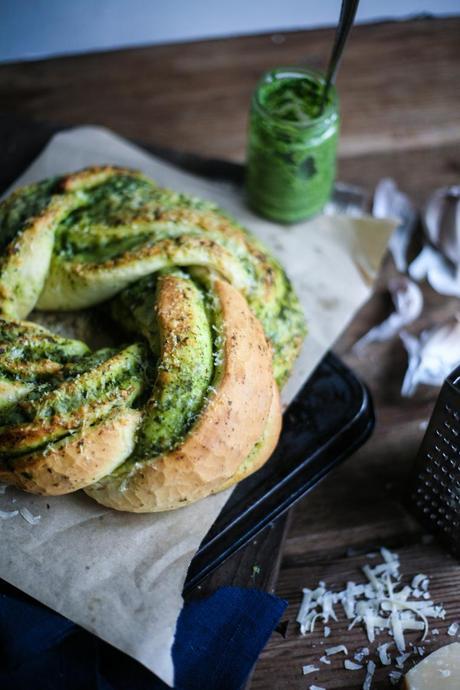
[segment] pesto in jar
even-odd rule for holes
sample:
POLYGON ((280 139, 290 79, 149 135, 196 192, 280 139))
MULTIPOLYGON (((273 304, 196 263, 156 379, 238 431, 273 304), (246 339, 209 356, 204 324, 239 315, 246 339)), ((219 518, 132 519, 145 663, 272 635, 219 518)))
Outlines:
POLYGON ((259 214, 278 222, 291 223, 311 216, 320 211, 330 197, 335 177, 337 143, 339 120, 337 96, 334 87, 330 88, 328 98, 321 113, 321 103, 325 82, 321 75, 301 68, 278 68, 264 74, 252 98, 248 146, 246 187, 249 205, 259 214))

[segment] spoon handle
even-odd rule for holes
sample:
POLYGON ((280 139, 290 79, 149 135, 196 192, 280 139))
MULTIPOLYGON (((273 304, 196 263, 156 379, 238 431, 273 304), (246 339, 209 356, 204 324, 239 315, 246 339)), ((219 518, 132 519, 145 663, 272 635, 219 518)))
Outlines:
POLYGON ((341 10, 338 25, 336 31, 333 47, 328 67, 326 81, 321 106, 321 113, 323 109, 328 95, 330 86, 334 83, 337 71, 343 51, 346 42, 355 17, 359 2, 359 0, 342 0, 341 10))

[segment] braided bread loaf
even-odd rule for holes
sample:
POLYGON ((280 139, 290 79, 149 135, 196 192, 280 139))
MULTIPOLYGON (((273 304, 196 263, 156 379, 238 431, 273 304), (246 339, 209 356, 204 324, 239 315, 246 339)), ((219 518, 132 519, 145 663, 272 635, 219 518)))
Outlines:
POLYGON ((36 494, 65 494, 82 488, 100 503, 123 511, 146 512, 175 508, 226 488, 259 468, 269 458, 280 433, 281 417, 278 388, 286 380, 304 337, 304 320, 298 301, 282 268, 250 234, 212 204, 161 188, 137 171, 102 166, 31 185, 14 192, 0 206, 0 480, 36 494), (33 309, 52 311, 80 310, 104 303, 102 318, 109 316, 119 344, 91 351, 84 342, 64 337, 25 319, 33 309))

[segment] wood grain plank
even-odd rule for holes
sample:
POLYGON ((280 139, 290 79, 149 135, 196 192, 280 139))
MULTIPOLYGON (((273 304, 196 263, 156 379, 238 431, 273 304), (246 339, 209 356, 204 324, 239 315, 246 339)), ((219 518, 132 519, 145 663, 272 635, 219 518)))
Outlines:
MULTIPOLYGON (((352 345, 365 331, 384 317, 389 308, 384 286, 396 273, 388 256, 378 281, 379 289, 355 318, 336 345, 337 352, 367 383, 373 395, 377 421, 374 434, 364 447, 328 477, 317 490, 305 498, 293 511, 291 524, 285 544, 276 593, 290 602, 285 618, 289 623, 285 640, 274 634, 261 656, 252 678, 251 690, 269 687, 275 690, 304 690, 312 683, 328 689, 357 690, 362 687, 364 672, 353 672, 343 669, 343 658, 334 658, 330 668, 320 664, 320 674, 303 677, 301 670, 303 664, 317 663, 325 647, 343 643, 353 651, 369 644, 361 627, 348 632, 344 617, 340 616, 338 624, 331 623, 332 634, 326 641, 321 633, 322 627, 307 637, 300 637, 295 621, 303 587, 314 587, 322 579, 332 588, 342 587, 348 580, 363 581, 360 568, 366 561, 366 554, 374 552, 382 546, 395 550, 401 557, 402 572, 408 581, 420 571, 430 576, 433 600, 444 605, 447 612, 446 620, 431 623, 440 630, 440 636, 429 636, 425 645, 426 653, 452 641, 446 632, 451 621, 460 621, 460 565, 426 534, 405 506, 405 489, 410 471, 438 393, 437 388, 421 387, 412 399, 400 397, 400 386, 406 365, 406 356, 399 339, 369 346, 364 353, 353 352, 352 345)), ((459 310, 460 302, 456 299, 445 299, 424 285, 425 309, 417 328, 444 321, 459 310)), ((374 685, 375 690, 392 687, 387 676, 388 670, 378 665, 374 685)), ((414 634, 407 637, 414 644, 419 638, 414 634)), ((406 664, 407 671, 414 662, 415 657, 406 664)), ((382 636, 381 641, 392 639, 382 636)))
MULTIPOLYGON (((361 690, 365 671, 353 672, 343 670, 343 655, 333 656, 329 667, 317 662, 327 647, 344 643, 350 652, 366 646, 373 647, 360 627, 347 631, 348 622, 337 606, 339 622, 331 624, 332 632, 326 641, 323 637, 320 624, 316 633, 302 637, 297 633, 294 621, 301 598, 301 588, 324 580, 328 585, 341 587, 347 579, 362 581, 361 567, 364 562, 373 562, 363 556, 348 556, 323 549, 322 555, 315 551, 287 569, 283 566, 278 586, 278 594, 291 602, 285 616, 290 620, 285 640, 278 635, 274 635, 264 651, 252 679, 251 690, 261 690, 268 687, 278 690, 304 690, 312 683, 328 689, 361 690), (304 677, 301 670, 303 664, 314 664, 320 667, 320 672, 304 677), (269 686, 266 679, 271 679, 269 686)), ((421 571, 431 578, 431 593, 435 601, 443 603, 447 611, 447 620, 458 620, 459 608, 457 593, 460 581, 458 565, 436 545, 426 545, 420 538, 409 545, 398 548, 405 582, 421 571)), ((448 625, 445 621, 437 621, 432 625, 440 630, 439 636, 429 636, 423 644, 427 652, 453 641, 446 633, 448 625)), ((378 690, 391 687, 388 680, 388 669, 378 665, 373 688, 378 690)), ((415 643, 420 639, 416 634, 407 634, 407 640, 415 643)), ((386 636, 381 635, 380 641, 392 640, 386 636)), ((410 659, 406 665, 407 671, 412 664, 410 659)))
MULTIPOLYGON (((301 64, 324 70, 332 42, 333 29, 312 31, 288 32, 274 43, 271 35, 249 36, 176 45, 157 46, 0 66, 0 110, 66 125, 93 123, 105 125, 132 139, 215 157, 244 160, 247 112, 251 93, 262 72, 278 64, 301 64)), ((460 18, 426 19, 357 26, 354 30, 338 79, 342 114, 341 150, 347 157, 372 151, 382 152, 403 147, 410 150, 460 140, 458 109, 460 81, 460 18)))
MULTIPOLYGON (((369 443, 295 508, 284 549, 276 592, 290 601, 286 619, 290 619, 286 640, 275 633, 257 664, 250 686, 254 690, 304 690, 313 682, 328 689, 356 690, 362 686, 362 674, 344 671, 338 658, 320 678, 301 676, 301 665, 316 661, 323 646, 320 634, 300 639, 293 622, 303 586, 311 586, 321 579, 335 586, 357 576, 365 554, 384 544, 400 552, 403 572, 410 576, 421 570, 432 577, 433 598, 446 606, 449 620, 460 620, 460 565, 429 539, 402 504, 405 482, 437 395, 437 389, 423 387, 412 400, 401 399, 399 390, 406 364, 405 353, 398 340, 370 347, 362 357, 351 351, 355 340, 388 312, 390 305, 384 289, 393 269, 387 259, 374 296, 355 317, 335 349, 367 381, 376 403, 377 427, 369 443)), ((276 64, 299 63, 322 69, 329 53, 332 30, 284 33, 280 43, 267 35, 145 48, 22 64, 0 66, 0 110, 66 125, 97 123, 108 126, 133 139, 203 155, 239 160, 244 158, 246 120, 250 94, 261 72, 276 64)), ((339 77, 342 118, 340 180, 364 186, 370 194, 380 177, 392 175, 420 206, 433 188, 458 182, 460 174, 460 137, 458 115, 460 88, 460 18, 375 24, 355 28, 339 77)), ((251 582, 252 567, 277 550, 278 526, 262 541, 229 560, 212 585, 251 582)), ((459 300, 445 299, 425 288, 425 311, 416 329, 440 322, 459 309, 459 300)), ((343 619, 327 642, 332 645, 345 639, 352 649, 367 642, 361 630, 345 632, 343 619)), ((431 649, 450 640, 445 633, 448 622, 436 625, 443 633, 427 645, 431 649)), ((374 690, 389 688, 385 670, 378 669, 374 690)), ((269 576, 263 573, 259 585, 272 587, 269 576)))

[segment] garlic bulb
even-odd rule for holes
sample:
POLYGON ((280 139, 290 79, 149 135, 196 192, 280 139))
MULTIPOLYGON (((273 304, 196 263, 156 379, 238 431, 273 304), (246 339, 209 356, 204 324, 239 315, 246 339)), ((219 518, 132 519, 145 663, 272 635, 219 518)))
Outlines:
POLYGON ((460 186, 456 185, 439 189, 432 194, 425 207, 422 215, 425 232, 431 243, 440 250, 443 255, 456 265, 460 262, 460 186))

